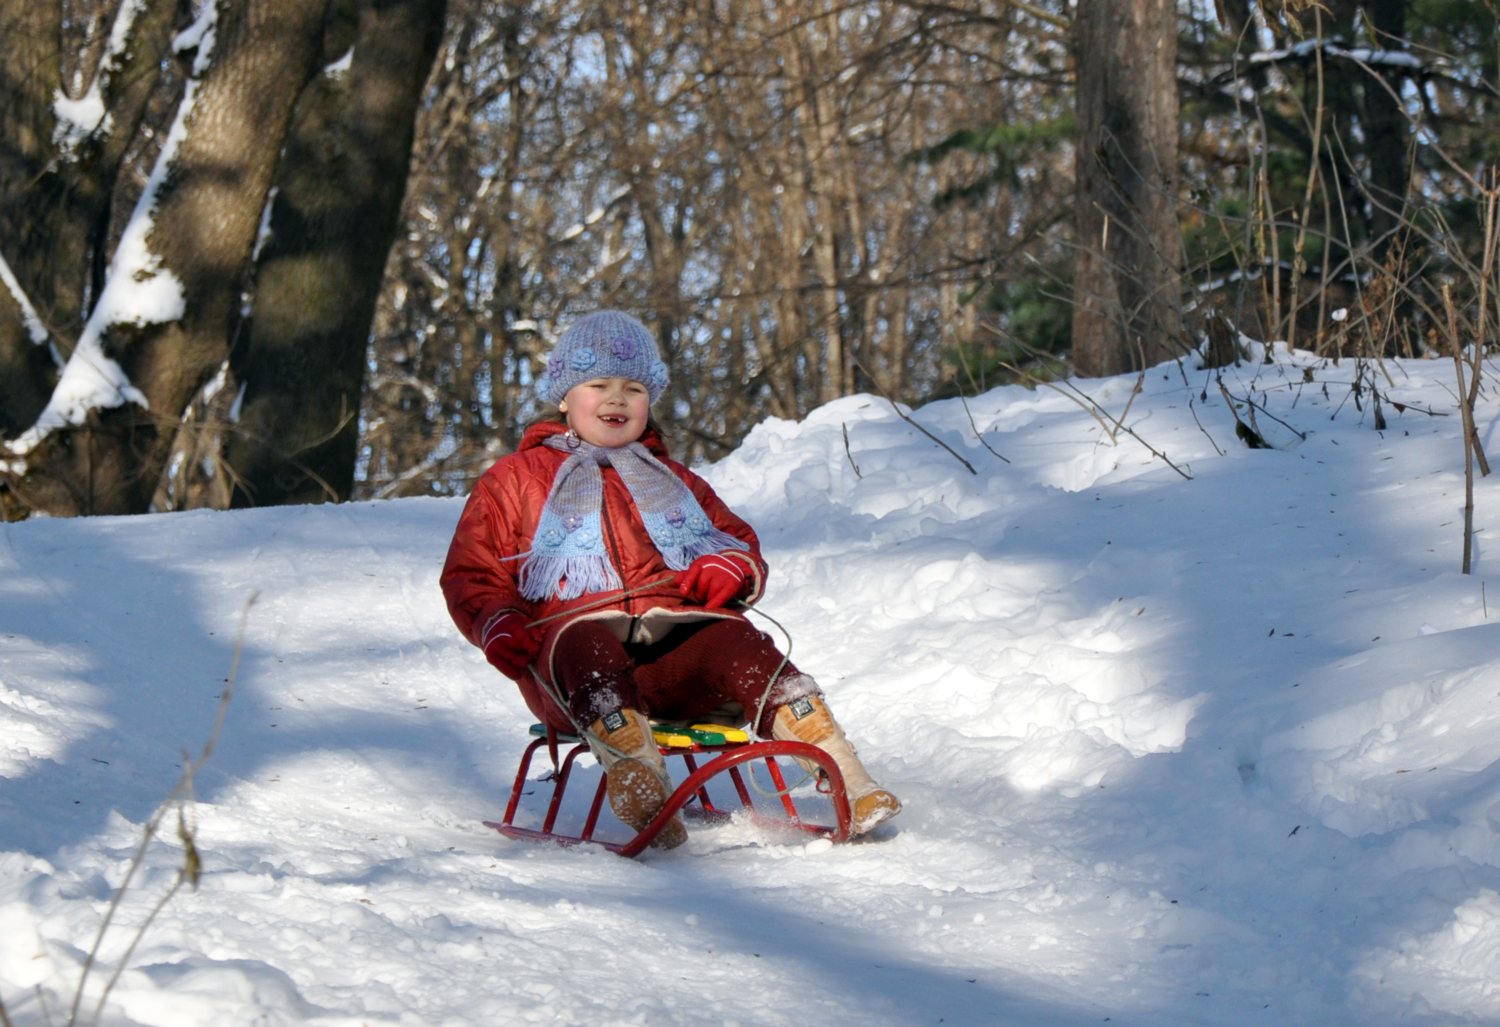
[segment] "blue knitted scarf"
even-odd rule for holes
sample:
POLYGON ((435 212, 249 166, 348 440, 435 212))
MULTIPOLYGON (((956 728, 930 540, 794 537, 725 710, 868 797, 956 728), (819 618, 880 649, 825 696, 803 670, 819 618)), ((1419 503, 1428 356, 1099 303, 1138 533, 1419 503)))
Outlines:
POLYGON ((696 558, 728 549, 748 551, 748 544, 714 526, 685 483, 637 441, 618 448, 596 447, 570 433, 548 436, 543 445, 571 454, 558 469, 520 575, 520 593, 530 601, 540 601, 554 594, 567 601, 585 594, 624 588, 606 552, 602 526, 603 466, 613 466, 628 490, 651 539, 671 570, 685 570, 696 558))

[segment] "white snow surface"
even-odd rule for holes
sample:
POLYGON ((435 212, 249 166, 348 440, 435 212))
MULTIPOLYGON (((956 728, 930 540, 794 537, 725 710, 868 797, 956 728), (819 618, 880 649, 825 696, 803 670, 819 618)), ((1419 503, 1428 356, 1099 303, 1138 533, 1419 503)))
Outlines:
MULTIPOLYGON (((1147 373, 1128 422, 1194 478, 1184 480, 1128 436, 1111 446, 1090 414, 1052 389, 1000 388, 969 401, 974 421, 1008 465, 981 448, 959 401, 932 403, 914 415, 975 465, 970 472, 869 395, 835 401, 800 423, 769 421, 705 475, 760 530, 772 571, 764 608, 794 633, 796 664, 816 677, 876 776, 904 799, 905 811, 866 840, 836 847, 736 823, 694 828, 684 848, 627 861, 597 847, 570 850, 504 839, 481 823, 499 818, 531 720, 517 694, 452 627, 436 582, 461 502, 438 499, 113 519, 37 520, 0 527, 0 993, 18 1027, 62 1022, 102 917, 153 810, 210 732, 242 604, 256 588, 237 691, 189 815, 204 873, 128 948, 184 858, 172 819, 121 903, 79 1016, 87 1021, 106 977, 126 962, 99 1023, 179 1027, 226 1024, 936 1024, 1341 1025, 1494 1023, 1500 1020, 1500 618, 1487 617, 1488 542, 1500 488, 1479 482, 1475 574, 1460 575, 1462 464, 1451 360, 1388 362, 1383 433, 1348 392, 1355 369, 1277 350, 1272 361, 1226 370, 1225 382, 1307 434, 1305 441, 1259 414, 1274 450, 1246 450, 1208 372, 1167 365, 1147 373)), ((1136 380, 1076 382, 1118 416, 1136 380)), ((1480 405, 1481 437, 1499 459, 1494 402, 1480 405)), ((533 780, 528 817, 548 790, 533 780)))

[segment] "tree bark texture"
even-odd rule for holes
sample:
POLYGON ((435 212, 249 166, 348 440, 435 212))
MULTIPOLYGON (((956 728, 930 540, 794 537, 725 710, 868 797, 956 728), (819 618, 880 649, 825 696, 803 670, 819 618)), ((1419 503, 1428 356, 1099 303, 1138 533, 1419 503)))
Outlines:
POLYGON ((177 0, 151 0, 135 15, 121 53, 101 55, 104 60, 85 78, 97 80, 109 123, 59 147, 54 99, 62 92, 61 5, 30 0, 0 0, 0 159, 0 252, 50 337, 39 344, 31 338, 9 289, 0 294, 0 436, 11 437, 30 426, 45 406, 59 375, 51 350, 68 357, 86 319, 85 295, 97 296, 116 180, 167 56, 178 7, 177 0), (77 273, 57 273, 63 267, 77 273))
POLYGON ((228 356, 227 337, 286 129, 302 87, 317 68, 325 4, 298 0, 209 0, 220 5, 212 59, 197 86, 197 97, 181 144, 161 192, 148 245, 164 269, 177 276, 183 288, 184 310, 179 320, 141 327, 109 326, 103 347, 150 402, 148 411, 131 403, 93 412, 81 427, 51 432, 27 458, 28 471, 18 488, 28 502, 56 514, 144 512, 148 508, 173 442, 180 412, 228 356))
POLYGON ((346 500, 352 492, 368 340, 388 254, 400 220, 418 104, 442 38, 446 0, 363 0, 347 4, 347 30, 331 29, 323 56, 330 64, 354 47, 348 71, 320 74, 305 87, 285 145, 270 216, 270 234, 257 261, 252 315, 239 331, 232 364, 244 390, 239 422, 230 429, 225 456, 234 483, 233 506, 346 500))
MULTIPOLYGON (((22 251, 24 219, 17 217, 17 207, 28 185, 40 176, 50 154, 53 125, 52 98, 62 79, 57 43, 60 32, 60 8, 21 0, 5 0, 0 3, 0 28, 6 40, 0 56, 0 251, 25 291, 34 278, 22 251)), ((31 424, 45 404, 57 377, 49 350, 33 343, 19 307, 9 289, 0 288, 0 434, 12 436, 31 424)))
POLYGON ((1079 0, 1073 23, 1077 75, 1077 123, 1073 343, 1073 363, 1082 376, 1106 376, 1157 363, 1185 351, 1178 295, 1182 242, 1176 214, 1176 184, 1178 179, 1177 14, 1175 0, 1079 0))

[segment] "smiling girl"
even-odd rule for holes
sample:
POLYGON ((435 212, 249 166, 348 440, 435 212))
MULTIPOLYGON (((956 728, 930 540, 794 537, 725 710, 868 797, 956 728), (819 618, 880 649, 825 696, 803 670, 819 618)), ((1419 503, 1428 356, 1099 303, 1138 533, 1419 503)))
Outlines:
MULTIPOLYGON (((812 678, 800 672, 739 611, 761 598, 767 573, 754 531, 722 503, 705 481, 670 458, 649 412, 669 381, 652 336, 640 322, 618 311, 601 311, 580 319, 561 336, 536 390, 562 417, 530 426, 516 452, 501 458, 477 483, 456 530, 440 583, 457 626, 501 672, 517 682, 531 712, 558 731, 580 731, 606 772, 611 809, 637 832, 649 824, 672 791, 664 760, 653 740, 648 717, 690 721, 737 702, 759 736, 817 744, 836 761, 846 783, 856 833, 864 833, 901 810, 899 800, 868 777, 812 678)), ((652 843, 670 849, 687 839, 679 816, 652 843)))

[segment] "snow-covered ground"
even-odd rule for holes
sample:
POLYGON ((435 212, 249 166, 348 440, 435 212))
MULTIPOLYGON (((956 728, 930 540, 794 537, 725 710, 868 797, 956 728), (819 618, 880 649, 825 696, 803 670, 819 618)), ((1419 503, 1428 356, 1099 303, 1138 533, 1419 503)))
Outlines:
MULTIPOLYGON (((1460 575, 1462 464, 1451 361, 1407 361, 1376 370, 1387 430, 1348 394, 1354 369, 1284 353, 1224 373, 1235 396, 1253 395, 1307 439, 1257 413, 1274 450, 1247 450, 1209 373, 1167 365, 1148 374, 1127 423, 1193 478, 1187 481, 1125 434, 1112 445, 1090 412, 1051 389, 1001 388, 968 403, 974 423, 1009 465, 985 451, 959 401, 930 404, 915 416, 974 464, 971 473, 872 396, 841 399, 801 423, 767 422, 707 476, 759 528, 774 572, 764 607, 794 633, 796 663, 818 678, 875 772, 906 801, 906 812, 867 841, 836 847, 761 833, 744 823, 696 830, 687 847, 638 859, 507 841, 492 831, 531 720, 515 693, 451 627, 436 582, 459 502, 434 500, 117 519, 41 520, 0 527, 0 993, 17 1027, 63 1023, 93 935, 153 810, 209 734, 246 595, 260 590, 221 744, 196 782, 200 888, 179 892, 135 946, 100 1022, 160 1025, 327 1024, 1267 1024, 1347 1025, 1500 1022, 1500 612, 1488 618, 1486 577, 1500 487, 1479 483, 1475 574, 1460 575)), ((88 989, 96 996, 182 862, 174 818, 123 902, 88 989)), ((1136 381, 1131 377, 1077 384, 1118 416, 1136 381)), ((1495 404, 1483 402, 1479 428, 1498 459, 1495 404)))

